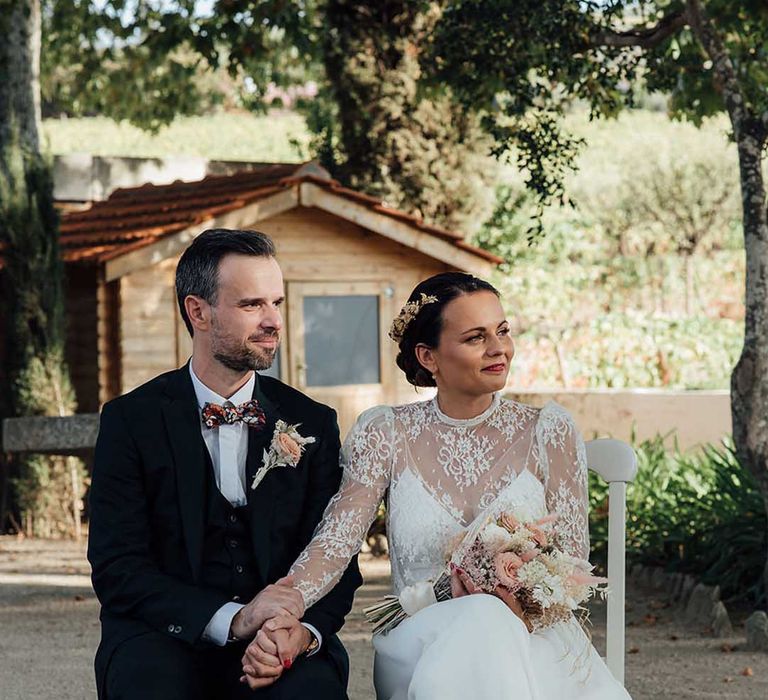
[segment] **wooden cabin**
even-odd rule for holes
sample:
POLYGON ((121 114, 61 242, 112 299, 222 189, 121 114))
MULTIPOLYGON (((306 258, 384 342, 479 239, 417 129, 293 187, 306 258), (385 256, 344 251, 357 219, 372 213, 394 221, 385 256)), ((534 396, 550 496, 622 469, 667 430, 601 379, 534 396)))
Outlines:
POLYGON ((270 373, 337 409, 343 433, 361 410, 379 403, 401 403, 419 398, 394 364, 396 346, 386 335, 391 321, 417 282, 437 272, 459 269, 487 277, 500 259, 464 242, 462 235, 426 224, 421 220, 390 208, 377 199, 341 186, 315 163, 266 165, 251 171, 200 180, 117 190, 85 211, 68 212, 62 217, 61 240, 67 275, 68 356, 81 411, 96 411, 103 402, 187 361, 192 344, 176 307, 174 272, 179 256, 199 232, 212 227, 257 229, 273 236, 286 283, 286 327, 279 357, 270 373))

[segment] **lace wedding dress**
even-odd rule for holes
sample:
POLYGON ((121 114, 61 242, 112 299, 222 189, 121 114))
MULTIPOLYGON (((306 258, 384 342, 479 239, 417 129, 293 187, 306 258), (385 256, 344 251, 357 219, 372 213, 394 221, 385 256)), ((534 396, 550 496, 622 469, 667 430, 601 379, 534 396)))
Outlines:
MULTIPOLYGON (((308 607, 334 586, 359 547, 388 489, 387 523, 394 593, 417 583, 437 578, 445 567, 446 555, 474 522, 495 512, 523 509, 531 519, 556 511, 556 545, 577 557, 588 558, 587 478, 584 443, 570 415, 554 401, 539 409, 495 396, 486 412, 465 421, 444 416, 435 400, 396 407, 376 407, 362 414, 346 439, 342 453, 344 476, 339 492, 333 497, 312 540, 291 569, 308 607)), ((374 679, 378 700, 594 700, 630 698, 622 686, 615 680, 575 620, 529 634, 521 620, 493 595, 471 595, 427 606, 387 634, 373 637, 376 653, 374 679)))

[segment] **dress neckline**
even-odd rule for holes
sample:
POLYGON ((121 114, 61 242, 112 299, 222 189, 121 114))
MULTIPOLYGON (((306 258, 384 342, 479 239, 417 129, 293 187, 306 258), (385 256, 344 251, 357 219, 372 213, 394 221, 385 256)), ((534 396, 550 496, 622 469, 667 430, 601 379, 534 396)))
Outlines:
POLYGON ((432 405, 436 415, 439 420, 444 423, 456 427, 462 427, 467 428, 474 427, 482 423, 497 409, 501 402, 501 393, 497 391, 493 395, 492 401, 489 407, 480 414, 471 418, 463 419, 455 418, 448 416, 441 411, 438 404, 437 395, 432 400, 432 405))

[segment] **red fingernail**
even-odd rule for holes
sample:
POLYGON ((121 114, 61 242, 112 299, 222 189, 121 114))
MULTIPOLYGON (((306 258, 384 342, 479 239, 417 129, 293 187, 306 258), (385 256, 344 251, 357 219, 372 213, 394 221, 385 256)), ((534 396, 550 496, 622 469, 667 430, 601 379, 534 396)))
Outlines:
POLYGON ((450 570, 453 572, 457 568, 455 564, 452 562, 450 562, 450 570))
POLYGON ((292 664, 292 659, 288 658, 283 661, 283 666, 286 670, 291 668, 292 664))

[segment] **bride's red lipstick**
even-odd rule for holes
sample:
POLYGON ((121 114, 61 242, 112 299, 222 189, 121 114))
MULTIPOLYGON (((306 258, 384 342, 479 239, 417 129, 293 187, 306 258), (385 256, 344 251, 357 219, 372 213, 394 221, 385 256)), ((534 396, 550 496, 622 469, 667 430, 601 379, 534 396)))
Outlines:
POLYGON ((506 366, 504 363, 498 363, 482 368, 482 372, 487 372, 499 374, 506 370, 506 366))

